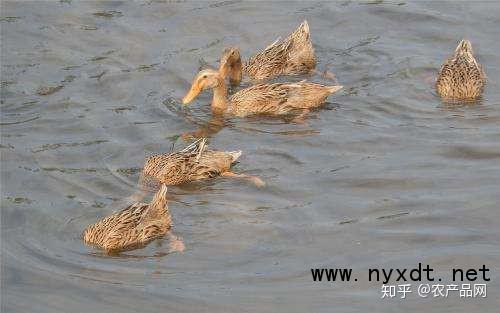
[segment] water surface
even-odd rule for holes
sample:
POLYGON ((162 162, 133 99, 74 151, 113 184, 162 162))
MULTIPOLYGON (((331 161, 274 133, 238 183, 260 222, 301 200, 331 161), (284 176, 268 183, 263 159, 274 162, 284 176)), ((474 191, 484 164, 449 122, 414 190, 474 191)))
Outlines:
MULTIPOLYGON (((2 312, 367 312, 418 312, 428 309, 445 312, 495 311, 499 304, 500 232, 500 91, 499 39, 500 7, 497 3, 373 1, 369 2, 222 2, 3 1, 1 5, 1 162, 2 312), (305 17, 309 23, 321 70, 330 69, 345 88, 301 125, 286 119, 229 119, 209 141, 214 148, 245 151, 234 171, 261 176, 269 185, 261 190, 246 182, 224 179, 170 189, 175 233, 184 238, 185 253, 169 253, 168 242, 159 239, 145 249, 109 258, 82 244, 80 234, 87 225, 123 206, 123 199, 134 192, 140 166, 147 155, 184 146, 179 136, 205 126, 210 120, 210 93, 204 93, 188 107, 182 108, 180 101, 201 64, 216 64, 223 47, 237 44, 245 58, 294 29, 305 17), (421 299, 414 295, 405 300, 380 300, 380 284, 367 282, 365 271, 371 267, 412 267, 419 262, 431 264, 445 278, 451 267, 489 266, 492 272, 487 299, 421 299), (482 101, 472 105, 447 105, 440 102, 431 85, 437 71, 461 38, 469 38, 490 80, 482 101), (358 283, 312 283, 310 267, 351 267, 359 273, 358 283)), ((331 83, 318 75, 310 80, 331 83)))

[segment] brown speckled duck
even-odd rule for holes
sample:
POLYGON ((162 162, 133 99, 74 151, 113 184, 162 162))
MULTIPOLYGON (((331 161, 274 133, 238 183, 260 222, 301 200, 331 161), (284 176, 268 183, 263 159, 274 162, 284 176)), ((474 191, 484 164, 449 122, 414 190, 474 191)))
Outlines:
POLYGON ((93 245, 103 249, 108 253, 116 253, 141 248, 145 246, 152 241, 165 235, 170 230, 172 223, 171 216, 167 204, 167 189, 166 185, 162 185, 160 189, 155 195, 150 204, 140 203, 135 203, 120 211, 109 216, 94 224, 89 226, 83 233, 83 239, 86 244, 93 245))
POLYGON ((234 47, 226 48, 222 55, 219 70, 223 78, 229 77, 231 84, 236 86, 240 83, 243 74, 255 80, 263 80, 272 78, 281 75, 295 75, 308 73, 316 67, 316 59, 313 47, 310 38, 309 26, 305 20, 297 29, 284 40, 277 40, 262 51, 249 58, 247 62, 242 63, 239 49, 234 47))
POLYGON ((294 83, 259 84, 239 91, 229 98, 226 85, 224 79, 218 71, 207 69, 199 72, 194 79, 191 87, 188 93, 182 100, 183 104, 188 104, 201 92, 206 89, 213 89, 212 111, 217 114, 227 114, 242 117, 259 114, 274 115, 288 114, 294 111, 302 111, 302 115, 306 114, 310 109, 317 107, 323 104, 328 96, 343 88, 340 86, 326 86, 319 84, 302 81, 294 83))
POLYGON ((206 138, 201 138, 190 145, 181 151, 168 154, 160 154, 151 156, 147 158, 140 178, 140 185, 144 186, 148 184, 151 178, 161 183, 168 185, 178 185, 189 182, 212 178, 219 176, 245 178, 250 180, 260 187, 266 184, 258 178, 244 174, 237 174, 230 171, 231 166, 241 155, 242 151, 220 151, 208 149, 206 138))
POLYGON ((481 96, 486 82, 486 76, 481 66, 474 57, 472 47, 470 41, 466 40, 462 40, 458 45, 453 56, 445 61, 440 70, 438 76, 435 87, 438 93, 445 101, 473 101, 481 96))

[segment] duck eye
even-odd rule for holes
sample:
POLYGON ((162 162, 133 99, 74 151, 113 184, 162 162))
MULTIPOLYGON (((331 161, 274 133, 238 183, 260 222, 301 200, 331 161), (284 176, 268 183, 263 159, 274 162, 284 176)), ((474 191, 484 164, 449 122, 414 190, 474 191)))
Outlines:
POLYGON ((207 78, 207 75, 203 75, 202 79, 203 78, 207 78))

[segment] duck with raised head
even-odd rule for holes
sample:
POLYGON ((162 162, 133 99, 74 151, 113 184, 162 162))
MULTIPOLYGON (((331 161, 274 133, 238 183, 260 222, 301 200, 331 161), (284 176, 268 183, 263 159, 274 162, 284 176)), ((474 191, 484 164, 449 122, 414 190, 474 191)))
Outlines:
POLYGON ((160 154, 151 156, 146 159, 141 175, 140 182, 140 186, 147 186, 152 180, 168 185, 179 185, 185 183, 212 178, 219 176, 249 179, 256 185, 260 187, 266 184, 259 178, 243 174, 237 174, 232 172, 230 168, 235 163, 242 153, 241 151, 221 151, 208 149, 207 138, 201 138, 191 144, 184 149, 180 151, 167 154, 160 154))
POLYGON ((228 76, 232 85, 239 85, 243 75, 247 76, 254 80, 266 80, 281 75, 293 75, 306 74, 315 68, 317 62, 311 41, 308 21, 304 21, 293 33, 283 40, 277 40, 262 51, 249 58, 246 62, 242 63, 239 49, 235 47, 226 48, 223 52, 220 63, 219 71, 224 79, 228 76))
POLYGON ((486 81, 486 76, 482 67, 475 59, 470 41, 465 39, 460 42, 455 50, 454 55, 446 60, 439 71, 435 86, 438 94, 446 101, 474 101, 482 95, 486 81))
POLYGON ((172 225, 172 220, 167 203, 167 185, 162 185, 160 189, 149 204, 137 202, 118 212, 106 217, 98 222, 87 227, 83 234, 83 239, 86 244, 96 246, 103 249, 110 254, 142 248, 152 241, 167 234, 172 225))
POLYGON ((191 102, 200 93, 206 89, 213 89, 212 112, 216 114, 227 114, 242 117, 259 114, 274 115, 288 114, 297 111, 302 111, 302 115, 306 114, 310 109, 318 107, 323 104, 328 96, 342 89, 342 86, 329 86, 303 81, 291 83, 258 84, 239 91, 228 98, 227 88, 224 79, 218 71, 207 69, 199 72, 194 79, 191 88, 182 101, 185 105, 191 102))

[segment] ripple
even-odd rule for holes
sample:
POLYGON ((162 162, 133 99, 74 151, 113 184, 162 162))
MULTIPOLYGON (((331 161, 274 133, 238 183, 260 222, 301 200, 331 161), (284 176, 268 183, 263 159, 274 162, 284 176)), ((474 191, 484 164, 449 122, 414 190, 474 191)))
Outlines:
MULTIPOLYGON (((311 311, 324 312, 334 305, 340 311, 388 311, 375 301, 375 288, 361 280, 347 290, 328 284, 311 284, 309 267, 407 267, 421 260, 448 270, 449 263, 471 268, 480 264, 498 265, 498 220, 500 100, 496 86, 500 73, 497 64, 498 41, 494 35, 499 6, 493 3, 464 3, 455 7, 443 2, 378 2, 366 6, 356 2, 276 3, 225 1, 207 3, 161 0, 142 3, 111 1, 2 2, 1 167, 2 308, 10 312, 139 312, 311 311), (211 93, 204 92, 188 107, 180 103, 201 63, 216 66, 224 46, 237 45, 245 59, 295 27, 307 18, 318 59, 318 71, 331 70, 346 90, 330 97, 326 106, 310 114, 303 124, 294 123, 290 118, 215 118, 210 110, 211 93), (244 181, 224 178, 169 188, 169 205, 174 221, 174 233, 183 238, 187 250, 171 254, 167 239, 158 240, 142 249, 111 257, 82 243, 81 234, 86 226, 124 207, 136 192, 139 173, 146 156, 184 147, 182 135, 193 132, 211 137, 209 144, 221 149, 240 149, 245 152, 233 171, 261 176, 268 186, 258 189, 244 181), (440 66, 462 36, 470 37, 490 80, 482 100, 472 104, 444 104, 435 93, 433 82, 440 66), (48 95, 36 94, 39 86, 64 86, 48 95)), ((307 80, 328 84, 332 82, 317 74, 309 76, 281 77, 276 82, 307 80)), ((465 309, 461 302, 446 302, 446 310, 461 312, 465 309)), ((484 311, 496 311, 492 301, 484 301, 484 311)), ((488 285, 490 293, 498 293, 498 285, 488 285)), ((230 93, 250 85, 246 82, 230 93)))

